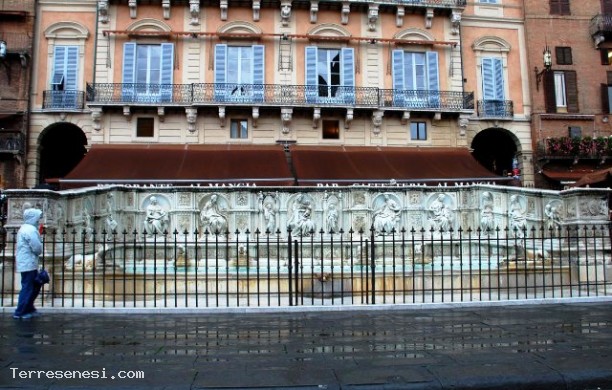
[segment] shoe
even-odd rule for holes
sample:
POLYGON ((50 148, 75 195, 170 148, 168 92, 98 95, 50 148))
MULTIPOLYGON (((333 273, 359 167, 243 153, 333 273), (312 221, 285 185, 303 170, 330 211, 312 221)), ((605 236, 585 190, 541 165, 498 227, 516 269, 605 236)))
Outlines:
POLYGON ((32 317, 41 317, 42 315, 42 313, 41 313, 36 310, 28 314, 31 314, 32 317))
POLYGON ((13 315, 12 317, 14 318, 12 319, 19 320, 21 319, 21 316, 17 315, 13 315))
POLYGON ((20 318, 23 320, 28 320, 34 317, 33 316, 31 313, 28 313, 23 315, 20 318))

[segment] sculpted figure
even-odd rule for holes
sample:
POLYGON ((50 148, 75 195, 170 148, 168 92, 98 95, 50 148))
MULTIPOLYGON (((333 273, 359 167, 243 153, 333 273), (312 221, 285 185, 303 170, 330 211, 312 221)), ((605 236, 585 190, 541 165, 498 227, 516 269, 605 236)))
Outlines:
POLYGON ((159 205, 156 196, 151 196, 149 204, 146 209, 146 215, 144 223, 145 230, 149 235, 158 234, 163 234, 166 229, 167 224, 169 220, 167 212, 159 205))
POLYGON ((446 203, 446 194, 438 194, 437 198, 432 202, 429 208, 430 215, 429 219, 430 225, 434 230, 447 232, 451 229, 453 216, 452 212, 446 203))
POLYGON ((493 205, 493 201, 492 194, 488 191, 483 193, 482 197, 481 208, 481 213, 480 226, 482 231, 486 234, 491 233, 495 228, 494 224, 493 205))
POLYGON ((509 222, 509 226, 510 230, 514 232, 519 237, 524 237, 524 231, 526 228, 526 219, 525 212, 518 196, 513 194, 510 198, 510 205, 508 213, 509 222))
POLYGON ((218 196, 214 193, 206 203, 200 213, 200 219, 203 232, 208 231, 209 233, 222 234, 226 232, 228 226, 226 217, 221 213, 221 209, 218 202, 218 196))
POLYGON ((315 230, 315 225, 311 218, 312 216, 312 206, 310 200, 304 195, 300 193, 293 205, 293 213, 288 223, 288 227, 291 228, 295 235, 309 236, 311 232, 315 230))
POLYGON ((559 207, 559 205, 552 202, 546 205, 544 212, 546 219, 546 229, 551 230, 558 229, 561 225, 561 217, 559 207))
POLYGON ((272 197, 264 198, 264 194, 260 192, 259 196, 260 200, 260 211, 263 216, 263 232, 273 234, 277 229, 277 210, 276 203, 272 197))
POLYGON ((338 212, 335 202, 331 202, 328 206, 328 212, 326 220, 327 224, 327 232, 334 233, 334 232, 338 232, 338 217, 339 219, 338 212))
POLYGON ((388 195, 384 195, 384 203, 373 213, 373 225, 374 229, 377 234, 390 234, 395 228, 400 219, 400 209, 396 202, 388 195))

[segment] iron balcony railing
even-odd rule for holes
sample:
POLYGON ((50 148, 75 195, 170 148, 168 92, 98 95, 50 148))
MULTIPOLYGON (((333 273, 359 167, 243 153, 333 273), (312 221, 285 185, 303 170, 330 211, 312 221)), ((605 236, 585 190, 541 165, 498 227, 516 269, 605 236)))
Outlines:
POLYGON ((43 109, 48 110, 82 110, 84 107, 84 91, 74 90, 59 91, 51 90, 43 91, 43 109))
MULTIPOLYGON (((517 230, 506 228, 446 231, 403 229, 380 236, 374 230, 354 232, 313 232, 307 237, 286 232, 241 234, 177 231, 149 236, 144 232, 49 231, 44 229, 42 236, 45 248, 41 262, 51 275, 51 283, 44 286, 37 305, 63 307, 214 307, 324 305, 407 304, 451 302, 533 300, 604 296, 612 296, 612 262, 610 256, 610 225, 597 225, 517 230)), ((16 306, 18 294, 18 273, 14 266, 17 230, 10 230, 0 253, 0 307, 16 306)))
POLYGON ((509 120, 513 119, 514 114, 513 107, 513 102, 509 100, 479 100, 477 109, 478 117, 482 118, 501 119, 505 119, 509 120))
MULTIPOLYGON (((466 0, 379 0, 375 3, 388 4, 393 4, 398 5, 419 7, 436 8, 461 8, 466 6, 467 2, 466 0)), ((363 0, 351 0, 351 2, 356 3, 370 3, 373 1, 363 0)), ((334 2, 334 0, 325 0, 329 2, 334 2)), ((343 0, 341 0, 335 0, 339 2, 343 0)))
POLYGON ((438 91, 385 89, 380 91, 381 95, 380 103, 380 107, 384 108, 414 110, 452 111, 468 110, 473 109, 473 93, 468 93, 452 91, 438 91))
POLYGON ((386 90, 370 87, 317 86, 270 84, 237 84, 233 83, 215 84, 131 84, 121 83, 107 84, 88 84, 86 94, 88 105, 123 105, 127 104, 150 105, 228 105, 288 106, 377 108, 411 110, 452 111, 473 110, 473 93, 467 93, 451 91, 430 91, 386 90))
POLYGON ((25 138, 23 133, 19 131, 0 131, 0 153, 23 154, 25 145, 25 138))
POLYGON ((591 36, 593 37, 599 35, 604 36, 609 35, 612 31, 612 14, 598 14, 591 19, 589 30, 591 36))

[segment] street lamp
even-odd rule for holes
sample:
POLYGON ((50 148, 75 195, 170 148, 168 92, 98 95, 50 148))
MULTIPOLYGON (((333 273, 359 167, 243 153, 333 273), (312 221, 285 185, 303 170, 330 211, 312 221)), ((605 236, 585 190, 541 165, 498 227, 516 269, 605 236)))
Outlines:
POLYGON ((539 71, 537 66, 535 66, 534 70, 536 78, 536 89, 539 90, 539 85, 542 80, 542 78, 546 72, 550 71, 552 66, 552 55, 549 47, 546 45, 543 51, 543 61, 544 67, 545 68, 540 71, 539 71))

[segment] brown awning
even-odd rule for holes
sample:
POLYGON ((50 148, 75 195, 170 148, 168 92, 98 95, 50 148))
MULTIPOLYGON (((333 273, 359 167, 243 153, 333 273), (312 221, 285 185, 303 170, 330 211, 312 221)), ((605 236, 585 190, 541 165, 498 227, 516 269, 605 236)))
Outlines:
POLYGON ((93 145, 81 162, 64 178, 60 179, 61 188, 71 188, 89 186, 100 184, 162 184, 183 185, 217 183, 285 186, 294 185, 294 179, 290 171, 282 145, 263 146, 239 145, 93 145))
POLYGON ((576 187, 582 187, 586 186, 595 187, 612 187, 612 168, 607 168, 583 175, 578 179, 574 185, 576 187))
POLYGON ((389 183, 393 180, 398 183, 417 183, 432 184, 450 182, 504 182, 511 179, 504 177, 500 177, 489 171, 477 162, 468 150, 464 148, 372 147, 334 147, 293 145, 290 149, 297 181, 299 185, 309 185, 331 183, 342 185, 377 183, 389 183))
POLYGON ((587 159, 579 160, 570 160, 564 160, 552 161, 543 166, 541 173, 550 180, 557 181, 564 184, 573 183, 572 186, 592 185, 597 182, 606 180, 605 175, 608 170, 612 168, 611 162, 602 162, 598 160, 591 160, 587 159), (577 183, 584 177, 586 181, 581 184, 577 183))

